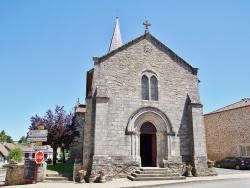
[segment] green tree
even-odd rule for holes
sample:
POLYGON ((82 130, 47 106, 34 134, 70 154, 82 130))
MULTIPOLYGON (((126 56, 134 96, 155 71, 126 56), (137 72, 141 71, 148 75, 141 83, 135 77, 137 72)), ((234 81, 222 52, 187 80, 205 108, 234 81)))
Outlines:
POLYGON ((22 149, 18 146, 16 147, 11 151, 10 152, 8 158, 19 162, 22 162, 22 149))
POLYGON ((22 136, 18 142, 20 144, 24 146, 28 145, 29 141, 28 143, 27 138, 28 137, 22 136))
POLYGON ((7 142, 7 136, 4 130, 2 130, 0 134, 0 142, 7 142))
POLYGON ((11 138, 12 137, 7 135, 7 143, 14 143, 13 139, 11 138))

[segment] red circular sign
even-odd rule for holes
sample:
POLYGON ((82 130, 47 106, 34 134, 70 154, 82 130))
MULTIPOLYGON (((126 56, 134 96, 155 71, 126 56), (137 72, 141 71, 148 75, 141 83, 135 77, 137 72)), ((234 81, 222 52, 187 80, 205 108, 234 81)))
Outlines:
POLYGON ((43 162, 44 158, 44 153, 41 151, 37 151, 35 155, 35 159, 36 163, 40 163, 43 162))

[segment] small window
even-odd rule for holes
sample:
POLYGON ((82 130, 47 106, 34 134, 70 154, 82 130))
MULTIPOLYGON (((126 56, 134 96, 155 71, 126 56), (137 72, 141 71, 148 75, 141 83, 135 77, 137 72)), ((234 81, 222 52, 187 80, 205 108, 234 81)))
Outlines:
POLYGON ((149 100, 149 85, 147 76, 143 75, 142 78, 142 82, 141 80, 142 84, 142 100, 149 100))
POLYGON ((240 146, 240 152, 242 157, 249 157, 250 155, 250 146, 248 145, 244 146, 240 146))
POLYGON ((156 100, 157 102, 158 98, 158 82, 155 76, 152 76, 150 80, 150 86, 151 96, 151 100, 156 100))

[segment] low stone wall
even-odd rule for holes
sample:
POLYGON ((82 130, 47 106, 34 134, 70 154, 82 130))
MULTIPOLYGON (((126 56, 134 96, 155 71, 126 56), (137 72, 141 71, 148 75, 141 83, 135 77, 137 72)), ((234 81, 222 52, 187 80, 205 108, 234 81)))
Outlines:
POLYGON ((6 186, 11 185, 21 185, 25 183, 24 179, 23 178, 24 168, 24 164, 9 164, 6 174, 5 183, 6 186))
POLYGON ((185 170, 185 165, 187 164, 180 162, 176 162, 169 160, 163 160, 163 166, 164 168, 168 168, 168 169, 172 170, 180 175, 183 175, 184 174, 186 169, 185 170))
POLYGON ((92 171, 92 175, 94 175, 98 176, 100 174, 98 173, 100 170, 104 170, 106 174, 106 180, 111 180, 114 178, 122 178, 127 177, 127 175, 132 173, 134 171, 139 169, 140 165, 139 161, 137 161, 128 156, 108 156, 104 155, 106 156, 94 156, 93 158, 92 171))

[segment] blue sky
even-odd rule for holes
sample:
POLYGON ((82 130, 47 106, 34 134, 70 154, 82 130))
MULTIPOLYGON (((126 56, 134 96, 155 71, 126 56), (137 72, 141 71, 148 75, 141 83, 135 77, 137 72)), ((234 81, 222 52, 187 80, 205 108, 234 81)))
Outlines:
POLYGON ((89 1, 83 0, 0 0, 0 7, 0 117, 0 131, 4 129, 14 140, 18 140, 27 133, 30 122, 30 117, 37 114, 43 116, 47 109, 54 109, 56 105, 64 106, 67 111, 73 108, 79 96, 81 103, 85 103, 85 86, 86 72, 93 67, 92 57, 105 55, 108 51, 115 23, 115 19, 118 14, 123 44, 144 34, 143 21, 148 20, 151 24, 150 30, 151 34, 176 53, 192 66, 199 68, 198 76, 200 80, 200 90, 201 100, 204 106, 204 114, 238 101, 244 98, 249 98, 250 63, 249 59, 250 51, 250 0, 161 0, 123 0, 93 0, 89 1))

